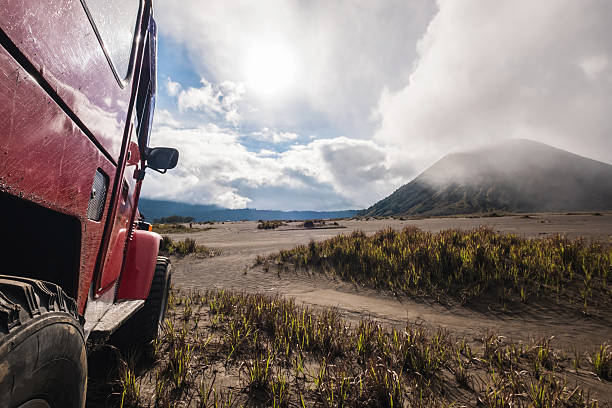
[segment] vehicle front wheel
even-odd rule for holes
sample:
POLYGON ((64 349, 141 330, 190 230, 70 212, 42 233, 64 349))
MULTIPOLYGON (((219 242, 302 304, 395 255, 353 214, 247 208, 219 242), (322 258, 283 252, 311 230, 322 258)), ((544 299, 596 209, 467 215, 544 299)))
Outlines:
POLYGON ((66 295, 60 287, 48 282, 11 276, 0 275, 0 397, 0 408, 84 408, 87 383, 87 359, 84 336, 74 300, 66 295))

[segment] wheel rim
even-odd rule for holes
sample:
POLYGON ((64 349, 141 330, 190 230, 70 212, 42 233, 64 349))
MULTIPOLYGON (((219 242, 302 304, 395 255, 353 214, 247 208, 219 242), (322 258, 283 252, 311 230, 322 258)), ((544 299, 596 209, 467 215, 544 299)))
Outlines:
POLYGON ((28 401, 18 407, 19 408, 51 408, 51 407, 45 400, 39 399, 35 399, 28 401))

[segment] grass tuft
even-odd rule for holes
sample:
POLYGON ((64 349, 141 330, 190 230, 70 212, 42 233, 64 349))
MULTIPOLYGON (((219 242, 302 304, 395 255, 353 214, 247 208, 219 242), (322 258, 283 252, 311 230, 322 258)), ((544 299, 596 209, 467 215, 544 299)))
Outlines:
POLYGON ((565 300, 587 313, 591 305, 607 306, 612 303, 612 248, 609 244, 567 239, 559 236, 542 239, 527 239, 512 235, 500 234, 486 228, 469 231, 449 230, 433 233, 423 231, 413 227, 407 227, 401 231, 387 229, 370 236, 358 231, 348 235, 340 235, 318 243, 313 242, 263 257, 258 257, 256 263, 268 268, 275 264, 279 270, 304 270, 319 271, 362 286, 415 296, 425 296, 434 298, 447 297, 466 303, 479 299, 504 305, 510 302, 525 303, 543 299, 565 300))
POLYGON ((597 351, 591 354, 589 360, 593 364, 595 372, 600 379, 608 380, 612 380, 612 347, 608 344, 604 342, 597 351))
POLYGON ((165 255, 170 255, 183 256, 191 254, 196 254, 203 257, 211 257, 216 255, 218 253, 213 249, 196 243, 195 239, 190 238, 186 238, 181 241, 174 241, 169 235, 164 235, 160 244, 160 254, 165 255))
MULTIPOLYGON (((122 405, 128 407, 240 407, 401 407, 410 406, 433 407, 467 406, 502 407, 595 407, 597 403, 589 397, 589 391, 578 387, 569 387, 567 377, 573 375, 571 359, 563 357, 552 346, 553 339, 524 343, 514 343, 492 333, 474 344, 452 337, 444 331, 431 331, 419 325, 408 324, 402 329, 378 324, 370 320, 363 320, 354 325, 347 322, 333 309, 313 309, 297 306, 294 301, 279 297, 220 290, 182 293, 174 290, 160 339, 155 344, 155 364, 147 373, 136 376, 133 370, 122 371, 122 405), (185 308, 190 308, 189 318, 185 318, 185 308)), ((609 347, 604 344, 582 367, 594 371, 610 362, 609 347)))
POLYGON ((283 221, 275 220, 269 220, 263 221, 265 220, 259 220, 258 223, 257 228, 260 229, 275 229, 281 226, 286 225, 283 221))

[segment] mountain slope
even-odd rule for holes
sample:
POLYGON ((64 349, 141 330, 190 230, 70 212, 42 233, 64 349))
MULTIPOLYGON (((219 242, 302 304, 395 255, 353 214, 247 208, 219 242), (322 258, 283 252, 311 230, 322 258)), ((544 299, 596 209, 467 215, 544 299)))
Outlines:
POLYGON ((545 144, 523 139, 512 139, 495 146, 469 152, 450 154, 441 159, 413 180, 360 214, 372 216, 407 215, 443 215, 481 213, 493 211, 516 212, 577 211, 612 210, 612 165, 583 157, 545 144))

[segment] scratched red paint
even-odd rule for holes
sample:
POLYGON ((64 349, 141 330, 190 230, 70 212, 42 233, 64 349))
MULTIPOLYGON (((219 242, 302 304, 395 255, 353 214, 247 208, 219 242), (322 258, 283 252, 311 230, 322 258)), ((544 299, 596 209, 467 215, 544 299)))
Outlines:
MULTIPOLYGON (((98 283, 94 289, 98 293, 111 289, 121 276, 126 259, 131 259, 132 267, 146 269, 148 265, 136 265, 134 259, 143 258, 142 252, 137 258, 124 254, 133 226, 130 222, 136 216, 139 184, 134 178, 135 171, 143 166, 131 120, 138 89, 139 76, 149 24, 151 0, 144 0, 137 30, 133 62, 133 72, 123 84, 117 80, 80 1, 64 0, 52 1, 0 0, 0 28, 39 74, 27 73, 27 63, 11 55, 10 46, 3 43, 0 49, 0 189, 4 192, 25 198, 52 209, 78 218, 81 223, 81 254, 77 304, 83 314, 92 283, 98 283), (111 180, 103 217, 99 222, 88 220, 86 215, 94 174, 100 168, 111 180), (57 95, 50 94, 44 83, 51 87, 57 95)), ((134 285, 150 279, 151 270, 141 279, 132 279, 134 285)), ((142 290, 131 290, 142 295, 142 290)), ((126 285, 123 290, 131 293, 126 285)))

